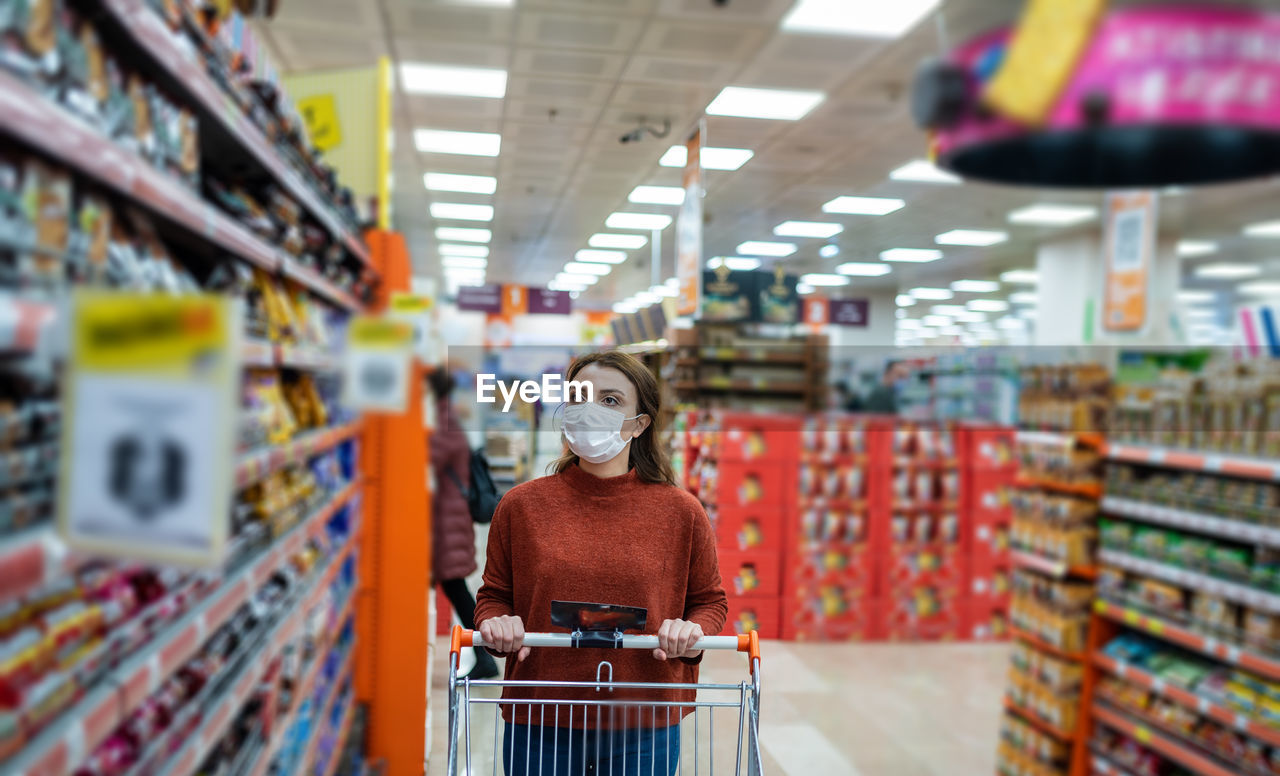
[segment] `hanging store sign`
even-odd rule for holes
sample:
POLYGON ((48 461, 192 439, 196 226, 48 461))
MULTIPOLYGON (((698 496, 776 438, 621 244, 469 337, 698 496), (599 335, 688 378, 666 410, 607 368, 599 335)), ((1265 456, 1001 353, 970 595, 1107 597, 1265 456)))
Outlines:
POLYGON ((356 410, 373 412, 402 413, 408 411, 411 383, 415 328, 412 322, 393 315, 383 316, 356 316, 349 323, 344 388, 344 397, 347 404, 356 410))
POLYGON ((59 478, 58 527, 69 547, 92 554, 182 566, 214 566, 223 560, 229 523, 238 422, 240 306, 226 297, 106 293, 81 290, 74 295, 71 308, 71 353, 64 389, 61 469, 59 478))
POLYGON ((752 296, 752 319, 757 322, 784 324, 793 324, 800 321, 800 306, 797 288, 798 282, 797 277, 786 275, 784 266, 779 262, 770 273, 756 273, 757 291, 752 296))
POLYGON ((456 300, 457 307, 461 310, 476 311, 490 313, 502 313, 503 305, 502 293, 503 286, 495 284, 476 286, 463 286, 458 289, 456 300))
POLYGON ((869 326, 869 299, 831 299, 828 304, 828 320, 831 324, 848 327, 863 328, 869 326))
POLYGON ((1105 267, 1104 305, 1102 323, 1103 330, 1115 333, 1132 333, 1140 331, 1147 323, 1150 277, 1156 248, 1157 198, 1153 192, 1111 193, 1106 200, 1107 217, 1104 249, 1105 267))
POLYGON ((528 292, 528 312, 532 314, 570 315, 572 311, 572 302, 569 292, 552 290, 543 288, 529 287, 528 292))
POLYGON ((686 142, 687 157, 682 179, 685 195, 676 226, 677 239, 676 254, 678 289, 676 314, 682 316, 698 316, 702 308, 700 296, 701 288, 703 227, 703 191, 701 157, 703 130, 701 125, 686 142))

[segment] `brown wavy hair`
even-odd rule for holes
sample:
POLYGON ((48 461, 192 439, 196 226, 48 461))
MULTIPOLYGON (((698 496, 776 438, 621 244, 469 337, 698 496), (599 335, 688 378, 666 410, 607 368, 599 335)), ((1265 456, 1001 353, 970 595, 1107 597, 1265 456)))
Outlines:
MULTIPOLYGON (((676 481, 667 450, 662 446, 659 437, 662 405, 660 387, 655 377, 638 358, 619 350, 607 350, 584 354, 574 359, 566 372, 565 381, 574 380, 581 370, 591 364, 616 369, 624 374, 638 392, 637 412, 649 416, 650 422, 645 431, 631 441, 628 466, 635 469, 639 479, 645 482, 675 485, 676 481)), ((550 465, 554 472, 559 473, 578 462, 578 456, 566 447, 565 453, 550 465)))

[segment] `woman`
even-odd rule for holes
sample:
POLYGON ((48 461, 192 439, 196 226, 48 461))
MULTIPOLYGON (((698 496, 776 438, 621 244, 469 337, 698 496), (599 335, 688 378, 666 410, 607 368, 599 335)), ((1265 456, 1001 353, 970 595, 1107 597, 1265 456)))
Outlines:
MULTIPOLYGON (((701 636, 718 634, 725 622, 728 606, 721 582, 711 524, 699 501, 678 487, 655 426, 661 410, 659 387, 654 377, 636 358, 616 350, 585 355, 574 361, 565 378, 592 384, 593 402, 571 403, 564 412, 563 429, 568 451, 553 466, 555 474, 519 485, 504 496, 494 517, 476 615, 480 634, 498 653, 507 655, 506 679, 595 682, 598 663, 606 659, 613 665, 615 682, 696 683, 701 653, 691 647, 701 636), (659 648, 650 653, 634 650, 532 650, 522 645, 525 631, 553 631, 549 607, 553 600, 595 602, 647 608, 647 632, 658 636, 659 648)), ((576 774, 583 772, 625 774, 675 773, 679 756, 679 719, 689 708, 648 712, 631 724, 577 712, 570 724, 567 707, 533 706, 505 706, 504 762, 507 773, 576 774)), ((504 688, 504 698, 552 700, 599 698, 599 694, 566 695, 564 689, 504 688)), ((694 700, 691 690, 632 695, 616 690, 610 700, 659 700, 676 704, 694 700)))
MULTIPOLYGON (((473 628, 475 603, 464 579, 477 569, 474 527, 466 499, 461 489, 470 487, 470 450, 469 443, 449 400, 453 385, 453 378, 445 367, 439 367, 428 373, 428 382, 437 406, 437 426, 429 438, 430 460, 436 482, 432 508, 432 575, 444 592, 464 627, 473 628)), ((476 650, 476 664, 469 675, 478 679, 495 677, 499 673, 496 661, 483 650, 476 650)))

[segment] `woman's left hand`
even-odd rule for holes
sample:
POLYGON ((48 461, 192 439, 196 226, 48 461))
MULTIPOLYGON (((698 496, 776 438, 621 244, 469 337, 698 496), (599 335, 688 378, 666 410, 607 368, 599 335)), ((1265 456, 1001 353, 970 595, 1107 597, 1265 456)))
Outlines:
POLYGON ((659 648, 653 651, 653 656, 659 660, 665 660, 684 657, 689 658, 696 658, 702 651, 691 648, 704 634, 700 624, 679 619, 669 619, 664 621, 658 632, 659 648))

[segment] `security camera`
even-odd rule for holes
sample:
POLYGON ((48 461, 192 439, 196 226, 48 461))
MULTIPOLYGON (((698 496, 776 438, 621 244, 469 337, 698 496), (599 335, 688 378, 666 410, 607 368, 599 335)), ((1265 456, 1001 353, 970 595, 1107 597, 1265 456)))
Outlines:
POLYGON ((714 5, 720 7, 725 7, 729 5, 730 0, 712 0, 714 5))
POLYGON ((660 129, 645 124, 643 118, 641 118, 641 124, 635 129, 623 135, 619 139, 619 143, 626 144, 642 141, 647 134, 655 138, 660 139, 664 138, 670 133, 671 125, 670 119, 664 119, 662 128, 660 129))
POLYGON ((619 137, 619 142, 623 144, 642 141, 645 132, 644 128, 638 128, 619 137))

